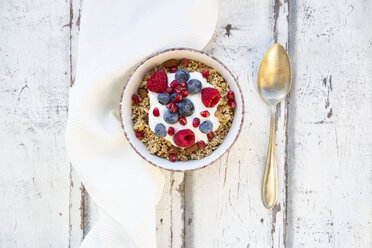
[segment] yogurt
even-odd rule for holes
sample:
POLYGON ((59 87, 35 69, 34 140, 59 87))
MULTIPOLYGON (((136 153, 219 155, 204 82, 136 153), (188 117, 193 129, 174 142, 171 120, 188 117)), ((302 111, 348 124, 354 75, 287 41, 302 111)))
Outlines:
MULTIPOLYGON (((174 124, 170 124, 166 122, 163 117, 164 114, 167 109, 166 106, 159 103, 157 98, 159 94, 154 92, 149 91, 148 93, 150 102, 149 119, 149 125, 151 130, 155 133, 155 127, 158 123, 162 123, 166 128, 167 131, 170 126, 174 128, 176 133, 181 130, 185 129, 189 129, 193 131, 195 135, 195 142, 201 141, 208 142, 208 138, 206 134, 202 133, 198 128, 200 127, 194 128, 192 124, 194 118, 199 118, 201 123, 207 120, 211 121, 213 125, 213 132, 217 130, 220 125, 217 117, 215 117, 215 113, 217 110, 218 103, 212 108, 208 108, 202 103, 201 96, 201 92, 193 95, 189 94, 186 98, 190 100, 193 104, 195 109, 193 115, 186 117, 187 123, 186 125, 182 125, 178 122, 174 124), (210 117, 202 117, 199 113, 206 110, 210 113, 210 117), (153 109, 157 107, 159 109, 160 115, 157 117, 153 115, 153 109)), ((214 86, 208 83, 201 73, 197 72, 190 72, 190 79, 195 79, 199 80, 202 84, 202 88, 210 87, 215 88, 214 86)), ((168 85, 175 79, 175 73, 167 73, 168 85)), ((178 146, 174 143, 173 138, 174 137, 167 134, 164 138, 169 141, 175 146, 178 146)))

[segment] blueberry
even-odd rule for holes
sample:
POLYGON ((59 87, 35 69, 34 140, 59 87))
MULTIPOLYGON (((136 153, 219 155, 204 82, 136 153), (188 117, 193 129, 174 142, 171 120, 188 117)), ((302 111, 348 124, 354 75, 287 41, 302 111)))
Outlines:
POLYGON ((177 71, 175 75, 175 79, 179 82, 186 82, 190 77, 190 75, 188 71, 184 69, 181 69, 177 71))
POLYGON ((202 85, 200 81, 196 79, 192 79, 187 82, 187 90, 188 90, 190 94, 195 94, 200 92, 202 88, 202 85))
POLYGON ((200 131, 205 134, 207 134, 211 132, 212 132, 213 128, 213 125, 211 121, 207 120, 203 122, 202 122, 199 127, 200 131))
POLYGON ((190 100, 186 98, 187 99, 183 99, 180 103, 176 104, 178 105, 178 110, 181 116, 189 116, 193 114, 195 109, 193 104, 190 100))
POLYGON ((168 109, 164 114, 163 119, 164 117, 165 122, 170 123, 168 124, 173 124, 177 123, 179 116, 178 112, 172 113, 174 112, 170 112, 172 111, 168 109))
POLYGON ((178 94, 179 93, 174 92, 170 94, 170 100, 173 101, 174 101, 178 94))
POLYGON ((165 137, 167 133, 166 128, 162 123, 158 123, 155 127, 155 133, 158 137, 163 138, 165 137))
POLYGON ((157 98, 159 103, 163 105, 166 105, 170 100, 170 96, 168 94, 164 93, 160 93, 157 98))

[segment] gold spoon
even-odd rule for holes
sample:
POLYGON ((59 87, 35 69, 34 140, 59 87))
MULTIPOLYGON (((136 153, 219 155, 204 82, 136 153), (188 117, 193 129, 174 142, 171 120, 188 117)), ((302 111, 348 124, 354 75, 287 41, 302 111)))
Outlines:
POLYGON ((262 190, 262 200, 265 207, 269 209, 273 208, 276 204, 278 191, 277 172, 276 151, 275 147, 276 131, 275 125, 276 121, 276 105, 285 98, 290 90, 292 82, 292 76, 290 60, 286 51, 281 45, 277 43, 270 48, 264 57, 259 68, 257 84, 261 98, 269 105, 271 117, 270 124, 270 133, 268 150, 263 179, 262 190))

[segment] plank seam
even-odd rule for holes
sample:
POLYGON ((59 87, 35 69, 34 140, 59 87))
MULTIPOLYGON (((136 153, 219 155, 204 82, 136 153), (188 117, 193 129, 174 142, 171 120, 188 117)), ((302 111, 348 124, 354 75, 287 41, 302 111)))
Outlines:
MULTIPOLYGON (((74 23, 73 25, 74 17, 74 0, 70 0, 69 5, 69 25, 68 23, 69 29, 69 57, 70 79, 70 87, 72 87, 75 81, 74 77, 73 62, 74 59, 73 54, 73 45, 74 41, 73 37, 73 33, 74 23)), ((69 206, 69 248, 73 244, 72 237, 73 237, 72 228, 72 211, 74 211, 73 207, 74 207, 72 202, 74 182, 73 175, 73 169, 70 163, 70 183, 69 206)), ((79 208, 80 214, 80 230, 82 231, 83 237, 85 236, 84 229, 85 223, 84 219, 85 205, 85 188, 81 182, 79 187, 80 193, 80 204, 79 208)), ((78 17, 76 21, 76 25, 80 30, 80 7, 79 9, 79 13, 78 17)))
MULTIPOLYGON (((284 180, 283 178, 284 186, 284 198, 281 206, 280 204, 276 205, 272 211, 272 229, 271 233, 273 242, 271 246, 274 246, 274 235, 277 218, 277 213, 283 210, 283 232, 282 236, 283 248, 287 247, 286 237, 287 233, 287 221, 288 183, 288 120, 289 116, 288 109, 289 102, 288 99, 290 96, 289 94, 284 103, 284 136, 285 140, 284 145, 284 180)), ((283 0, 283 4, 280 0, 274 0, 274 17, 273 38, 275 43, 279 43, 279 29, 281 28, 278 21, 280 15, 280 11, 285 4, 288 9, 287 16, 286 14, 287 27, 289 27, 290 4, 289 0, 283 0)), ((288 52, 289 44, 289 28, 287 28, 287 32, 285 35, 286 44, 283 44, 288 52)), ((277 114, 277 121, 281 114, 281 107, 278 103, 277 114)), ((278 245, 280 246, 280 236, 278 245)), ((278 127, 277 124, 276 122, 276 127, 278 127)))
MULTIPOLYGON (((284 129, 285 135, 285 141, 284 162, 284 181, 285 193, 283 207, 284 207, 283 218, 283 242, 284 248, 287 247, 287 230, 288 222, 287 218, 288 208, 288 133, 289 123, 288 125, 289 117, 289 103, 290 93, 289 93, 285 101, 285 110, 284 119, 285 131, 284 129)), ((287 5, 288 9, 287 17, 286 18, 288 27, 287 30, 287 46, 286 48, 289 53, 290 33, 289 35, 290 30, 289 25, 290 27, 290 6, 291 2, 290 0, 286 0, 287 5)))

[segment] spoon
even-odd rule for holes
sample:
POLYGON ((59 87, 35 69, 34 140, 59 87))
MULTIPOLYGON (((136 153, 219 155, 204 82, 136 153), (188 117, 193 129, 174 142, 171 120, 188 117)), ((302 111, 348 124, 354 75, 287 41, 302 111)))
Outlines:
POLYGON ((292 82, 292 76, 290 60, 286 51, 281 45, 277 43, 270 48, 264 57, 259 68, 257 84, 259 93, 262 99, 269 105, 271 118, 270 121, 270 133, 269 142, 262 186, 262 200, 265 207, 269 209, 273 208, 276 204, 278 191, 276 154, 275 144, 276 136, 276 105, 286 97, 290 90, 292 82))

